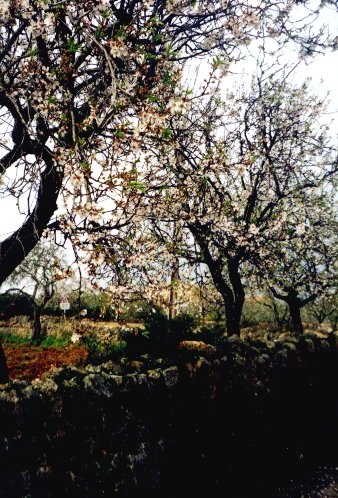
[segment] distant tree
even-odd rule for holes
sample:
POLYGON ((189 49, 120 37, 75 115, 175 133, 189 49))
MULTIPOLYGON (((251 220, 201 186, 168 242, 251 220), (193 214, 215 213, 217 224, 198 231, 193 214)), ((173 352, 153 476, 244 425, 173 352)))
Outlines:
POLYGON ((11 286, 10 291, 15 291, 27 297, 31 304, 33 315, 33 334, 32 338, 37 341, 41 340, 41 314, 47 304, 51 299, 56 291, 56 283, 70 275, 69 269, 65 269, 65 261, 59 250, 55 245, 44 243, 39 243, 24 261, 19 265, 6 282, 7 285, 11 286), (12 286, 19 286, 16 289, 12 286))
MULTIPOLYGON (((328 299, 337 291, 337 284, 338 278, 336 265, 338 256, 337 243, 338 224, 332 207, 333 203, 322 195, 311 192, 305 209, 303 200, 301 206, 296 202, 289 206, 287 227, 284 234, 271 250, 270 263, 262 268, 262 272, 268 279, 274 297, 285 302, 288 306, 293 330, 298 334, 303 332, 303 325, 301 315, 301 309, 308 304, 314 302, 317 298, 328 299)), ((322 313, 318 314, 319 319, 324 311, 323 307, 322 313)))
POLYGON ((310 304, 307 308, 307 314, 314 319, 320 324, 326 321, 331 322, 333 330, 337 330, 338 318, 338 294, 332 288, 331 292, 327 292, 325 295, 318 298, 310 304))
POLYGON ((28 296, 22 293, 21 290, 15 291, 10 289, 5 292, 0 294, 0 316, 6 320, 15 316, 24 315, 32 317, 33 313, 31 300, 30 296, 28 296))

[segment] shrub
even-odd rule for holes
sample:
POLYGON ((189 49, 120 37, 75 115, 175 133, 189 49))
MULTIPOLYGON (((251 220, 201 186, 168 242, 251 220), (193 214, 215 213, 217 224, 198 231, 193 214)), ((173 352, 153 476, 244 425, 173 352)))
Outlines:
POLYGON ((0 294, 0 315, 6 320, 12 317, 19 315, 26 315, 32 317, 33 313, 33 310, 31 301, 27 295, 20 293, 10 292, 4 294, 0 294))
POLYGON ((116 335, 106 334, 102 336, 98 336, 95 332, 89 331, 84 334, 81 338, 81 344, 85 346, 88 351, 88 362, 91 363, 98 364, 107 361, 111 359, 115 359, 122 355, 125 350, 127 345, 125 341, 121 340, 117 341, 116 339, 116 335))
POLYGON ((196 318, 190 314, 183 312, 178 314, 175 318, 169 321, 169 327, 172 332, 176 335, 178 339, 183 339, 189 338, 197 324, 196 318))
POLYGON ((206 343, 213 344, 217 344, 222 336, 224 335, 225 331, 225 327, 224 323, 217 323, 215 324, 208 324, 201 326, 198 330, 198 334, 197 338, 202 341, 206 343))
POLYGON ((129 355, 136 356, 149 352, 151 350, 151 346, 150 335, 148 331, 138 327, 121 327, 120 332, 120 339, 125 342, 126 346, 126 351, 129 355))
POLYGON ((189 337, 196 325, 196 321, 194 317, 186 313, 180 313, 173 319, 169 319, 161 312, 156 312, 149 316, 144 324, 146 329, 149 333, 150 338, 156 340, 181 340, 189 338, 189 337))

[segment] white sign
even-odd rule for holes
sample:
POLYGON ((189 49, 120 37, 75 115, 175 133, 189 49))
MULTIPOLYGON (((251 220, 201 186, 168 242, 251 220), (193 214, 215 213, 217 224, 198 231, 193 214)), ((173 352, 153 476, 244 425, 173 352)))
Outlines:
POLYGON ((64 296, 61 301, 60 304, 60 308, 64 311, 69 310, 70 308, 70 303, 68 299, 64 296))

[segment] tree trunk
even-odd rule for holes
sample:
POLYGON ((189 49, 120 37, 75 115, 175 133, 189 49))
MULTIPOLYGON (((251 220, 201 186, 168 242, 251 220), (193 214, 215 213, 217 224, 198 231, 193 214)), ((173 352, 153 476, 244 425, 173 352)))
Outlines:
POLYGON ((9 382, 9 377, 7 364, 5 355, 4 354, 1 342, 0 340, 0 384, 4 384, 9 382))
POLYGON ((232 319, 229 323, 229 328, 228 325, 228 317, 227 322, 228 335, 240 335, 240 324, 243 307, 245 298, 245 294, 240 275, 239 270, 239 263, 238 258, 230 258, 228 261, 228 273, 232 288, 233 299, 232 310, 232 319))
POLYGON ((177 257, 173 264, 171 276, 170 289, 169 310, 169 319, 171 320, 175 318, 176 314, 177 289, 176 289, 178 278, 179 280, 179 268, 178 259, 177 257))
POLYGON ((6 239, 0 242, 0 284, 4 282, 7 278, 24 259, 36 245, 40 239, 43 231, 49 222, 57 207, 57 200, 62 183, 62 175, 55 166, 51 154, 47 151, 43 151, 42 156, 46 164, 46 167, 42 174, 35 207, 21 227, 6 239))
POLYGON ((239 314, 235 310, 235 303, 231 304, 230 304, 228 299, 225 298, 224 301, 225 305, 226 325, 227 335, 230 336, 236 335, 240 336, 240 317, 241 313, 239 314))
POLYGON ((39 308, 39 307, 34 304, 33 305, 33 318, 34 322, 33 327, 33 334, 32 339, 36 341, 40 341, 41 339, 41 321, 40 316, 41 318, 41 312, 39 308))
POLYGON ((287 288, 285 291, 287 294, 283 295, 278 292, 272 286, 270 289, 274 297, 283 301, 287 303, 289 310, 290 317, 291 321, 292 330, 297 334, 302 334, 304 330, 301 317, 301 308, 306 304, 310 302, 314 299, 316 295, 314 294, 303 300, 298 297, 298 292, 294 289, 287 288))
POLYGON ((304 330, 303 327, 301 316, 301 304, 297 298, 295 299, 288 299, 288 303, 292 326, 293 331, 298 334, 302 334, 304 330))
POLYGON ((239 255, 233 257, 225 256, 221 258, 214 259, 209 249, 207 240, 205 239, 203 231, 199 225, 189 224, 189 228, 194 237, 196 242, 199 246, 204 259, 204 263, 208 266, 212 279, 216 288, 221 295, 225 306, 227 335, 240 335, 240 322, 245 296, 244 289, 241 280, 239 270, 239 255), (227 257, 227 269, 228 275, 231 285, 229 285, 227 280, 224 276, 223 272, 224 268, 224 262, 227 257))

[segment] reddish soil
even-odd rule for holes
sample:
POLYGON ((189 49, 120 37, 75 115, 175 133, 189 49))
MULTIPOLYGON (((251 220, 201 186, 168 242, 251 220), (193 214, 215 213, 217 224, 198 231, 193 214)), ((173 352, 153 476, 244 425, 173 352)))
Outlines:
POLYGON ((3 344, 3 348, 5 353, 9 370, 10 379, 20 379, 31 380, 40 377, 44 374, 49 371, 52 366, 59 367, 66 365, 74 365, 79 366, 84 362, 88 355, 87 351, 84 347, 71 346, 64 348, 47 347, 41 348, 37 346, 14 346, 7 344, 3 344))

